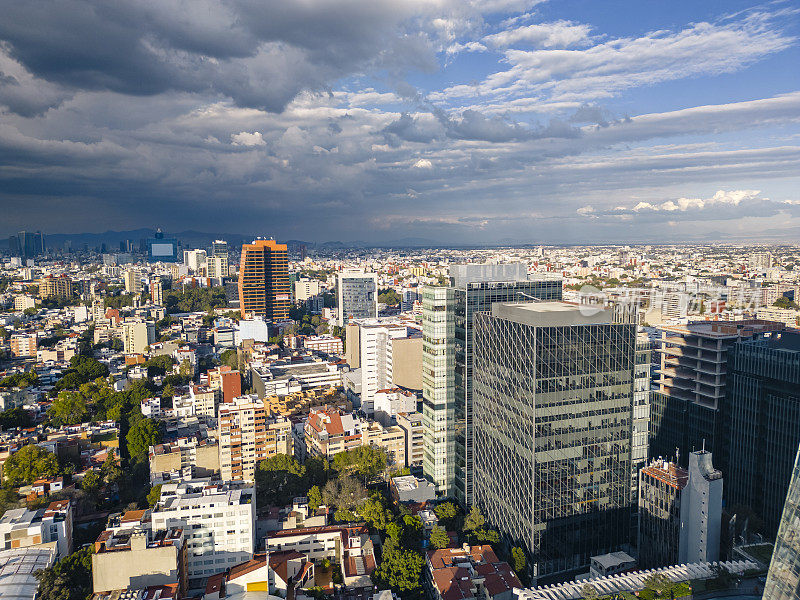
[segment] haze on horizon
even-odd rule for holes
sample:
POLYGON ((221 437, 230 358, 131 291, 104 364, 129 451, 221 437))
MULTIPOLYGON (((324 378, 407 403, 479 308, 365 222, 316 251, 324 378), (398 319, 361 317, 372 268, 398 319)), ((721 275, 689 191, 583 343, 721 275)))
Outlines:
POLYGON ((567 0, 310 0, 293 3, 245 0, 133 0, 113 5, 97 0, 1 2, 4 15, 0 27, 0 236, 30 228, 56 234, 158 227, 176 231, 263 233, 281 239, 363 241, 370 243, 414 237, 454 243, 740 240, 793 241, 800 235, 800 10, 794 2, 658 2, 567 0))

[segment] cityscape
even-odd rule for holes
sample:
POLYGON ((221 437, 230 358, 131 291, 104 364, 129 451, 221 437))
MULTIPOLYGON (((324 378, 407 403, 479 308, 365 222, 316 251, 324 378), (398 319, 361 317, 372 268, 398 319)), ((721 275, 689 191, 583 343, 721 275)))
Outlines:
POLYGON ((800 5, 794 0, 704 2, 612 0, 118 0, 1 3, 0 36, 0 600, 800 600, 800 5))

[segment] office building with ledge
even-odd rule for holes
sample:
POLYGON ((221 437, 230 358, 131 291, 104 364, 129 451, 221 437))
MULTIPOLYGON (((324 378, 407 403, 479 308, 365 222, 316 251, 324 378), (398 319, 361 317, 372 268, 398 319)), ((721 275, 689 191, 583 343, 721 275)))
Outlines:
POLYGON ((531 578, 538 585, 571 577, 589 570, 591 557, 619 550, 630 542, 631 504, 631 444, 633 424, 636 324, 618 322, 614 308, 591 307, 561 302, 494 303, 490 311, 474 315, 474 502, 509 543, 521 546, 527 555, 531 578))
POLYGON ((288 269, 287 246, 271 240, 263 240, 259 239, 250 244, 244 244, 242 248, 239 272, 238 289, 242 318, 246 319, 256 316, 274 320, 287 319, 289 314, 290 298, 290 291, 288 269))
POLYGON ((763 600, 800 600, 800 453, 798 453, 795 460, 783 510, 763 595, 763 600))

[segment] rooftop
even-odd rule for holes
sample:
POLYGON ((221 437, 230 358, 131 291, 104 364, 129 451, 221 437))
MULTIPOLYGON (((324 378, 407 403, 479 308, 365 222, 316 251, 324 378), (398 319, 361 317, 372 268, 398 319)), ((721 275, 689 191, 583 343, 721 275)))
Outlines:
POLYGON ((553 302, 527 302, 497 303, 493 304, 491 312, 493 316, 526 325, 542 327, 599 324, 608 324, 612 322, 613 310, 591 305, 580 305, 572 303, 555 301, 553 302))

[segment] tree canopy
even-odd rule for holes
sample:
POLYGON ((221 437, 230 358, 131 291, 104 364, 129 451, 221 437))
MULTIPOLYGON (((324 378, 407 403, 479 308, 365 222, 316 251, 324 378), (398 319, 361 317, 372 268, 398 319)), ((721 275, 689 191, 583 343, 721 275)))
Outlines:
POLYGON ((149 446, 160 444, 163 438, 163 432, 162 428, 163 424, 152 419, 143 418, 130 427, 126 437, 128 453, 133 461, 146 461, 148 457, 149 446))
POLYGON ((88 546, 71 554, 48 568, 36 573, 39 584, 37 596, 37 600, 84 600, 91 595, 92 589, 91 562, 92 546, 88 546))
POLYGON ((431 547, 438 549, 447 548, 450 542, 450 539, 444 527, 437 525, 433 527, 433 528, 430 534, 429 540, 431 547))
POLYGON ((58 393, 58 397, 54 399, 47 413, 50 420, 54 425, 58 426, 73 425, 82 423, 89 415, 89 413, 85 399, 79 392, 69 391, 64 390, 58 393))
POLYGON ((58 460, 54 454, 36 445, 30 444, 23 447, 8 458, 3 465, 4 481, 13 487, 30 484, 37 479, 43 477, 55 477, 59 471, 58 460))

